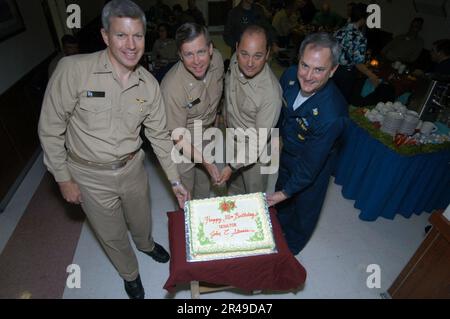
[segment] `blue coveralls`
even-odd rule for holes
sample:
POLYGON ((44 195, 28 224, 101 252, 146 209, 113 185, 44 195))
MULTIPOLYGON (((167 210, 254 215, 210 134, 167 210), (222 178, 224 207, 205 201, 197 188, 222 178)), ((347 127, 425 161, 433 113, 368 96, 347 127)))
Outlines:
POLYGON ((327 189, 341 135, 348 121, 348 107, 344 98, 331 79, 328 83, 294 111, 293 104, 301 87, 297 78, 297 66, 292 66, 285 71, 280 80, 283 91, 283 96, 287 103, 282 109, 279 122, 280 133, 283 143, 281 154, 279 174, 276 186, 276 191, 283 190, 289 198, 277 205, 278 215, 287 243, 292 253, 297 254, 303 249, 313 232, 318 220, 327 189))

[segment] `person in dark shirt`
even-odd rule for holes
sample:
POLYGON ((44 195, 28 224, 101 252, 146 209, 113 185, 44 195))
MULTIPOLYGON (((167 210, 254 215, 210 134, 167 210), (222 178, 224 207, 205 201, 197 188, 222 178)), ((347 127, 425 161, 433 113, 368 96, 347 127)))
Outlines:
POLYGON ((383 48, 381 52, 383 57, 389 61, 393 62, 395 61, 399 61, 403 63, 413 63, 417 60, 423 49, 424 45, 424 41, 419 34, 423 27, 424 19, 420 17, 416 17, 411 21, 409 29, 406 34, 399 35, 394 38, 383 48))
POLYGON ((172 8, 172 15, 169 20, 169 24, 171 25, 173 33, 174 32, 176 32, 180 26, 186 23, 194 23, 195 18, 189 15, 184 12, 182 6, 179 4, 175 4, 172 8))
POLYGON ((312 0, 300 0, 299 3, 299 10, 303 24, 311 24, 312 21, 317 11, 317 10, 312 0))
POLYGON ((166 23, 171 15, 171 10, 169 6, 165 4, 162 0, 156 0, 156 1, 155 5, 151 6, 150 8, 146 13, 146 17, 148 22, 152 24, 157 25, 161 23, 166 23))
POLYGON ((202 25, 206 25, 205 20, 202 13, 198 8, 196 5, 196 1, 194 0, 188 0, 188 8, 185 12, 185 13, 193 18, 197 24, 202 25))
POLYGON ((415 69, 412 73, 414 76, 422 78, 424 77, 436 75, 441 76, 450 76, 450 39, 441 39, 433 42, 430 54, 431 61, 424 67, 415 69))
POLYGON ((432 48, 431 53, 431 59, 435 64, 432 69, 431 72, 434 74, 446 75, 450 75, 450 39, 440 39, 442 40, 435 41, 432 48))
POLYGON ((260 6, 255 5, 253 0, 242 0, 238 5, 229 11, 223 35, 223 39, 233 52, 242 32, 246 26, 254 24, 264 27, 268 31, 269 37, 272 42, 275 40, 275 32, 270 22, 266 17, 264 12, 260 6))

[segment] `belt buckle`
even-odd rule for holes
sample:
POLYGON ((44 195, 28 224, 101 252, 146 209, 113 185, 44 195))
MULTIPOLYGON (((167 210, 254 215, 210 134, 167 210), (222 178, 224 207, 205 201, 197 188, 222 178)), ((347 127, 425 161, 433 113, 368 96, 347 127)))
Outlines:
POLYGON ((124 166, 124 163, 123 162, 119 162, 121 163, 111 164, 110 168, 113 170, 116 170, 124 166))

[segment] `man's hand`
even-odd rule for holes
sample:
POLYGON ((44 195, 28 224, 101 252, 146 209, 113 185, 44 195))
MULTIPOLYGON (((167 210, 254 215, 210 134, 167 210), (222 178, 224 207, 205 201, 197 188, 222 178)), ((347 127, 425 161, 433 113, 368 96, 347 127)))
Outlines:
POLYGON ((190 195, 189 193, 181 183, 177 185, 172 187, 173 193, 174 193, 176 197, 180 208, 183 209, 186 201, 190 200, 190 195))
POLYGON ((213 184, 218 184, 218 181, 220 177, 220 173, 216 165, 211 163, 203 162, 203 164, 206 169, 213 180, 213 184))
POLYGON ((222 170, 221 175, 219 179, 218 184, 220 185, 227 182, 230 178, 232 174, 232 170, 230 166, 228 165, 226 165, 222 170))
POLYGON ((58 182, 60 190, 64 199, 68 202, 74 204, 79 204, 82 202, 81 193, 78 184, 72 181, 66 181, 64 182, 58 182))
POLYGON ((280 191, 273 193, 266 196, 269 207, 277 204, 280 202, 281 202, 288 198, 287 197, 283 192, 280 191))

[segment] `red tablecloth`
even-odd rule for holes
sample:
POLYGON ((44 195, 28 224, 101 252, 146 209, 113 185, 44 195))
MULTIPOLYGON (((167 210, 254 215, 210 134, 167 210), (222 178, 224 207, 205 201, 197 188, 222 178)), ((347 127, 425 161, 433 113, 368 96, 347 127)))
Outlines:
POLYGON ((257 290, 267 290, 284 291, 299 288, 306 280, 306 271, 289 250, 282 234, 281 229, 274 210, 271 209, 270 214, 278 252, 273 254, 218 260, 198 262, 186 262, 186 248, 184 218, 184 214, 182 210, 167 213, 169 220, 169 235, 171 256, 170 265, 170 275, 163 288, 173 293, 177 284, 189 283, 191 281, 199 281, 221 285, 228 285, 248 291, 257 290))

